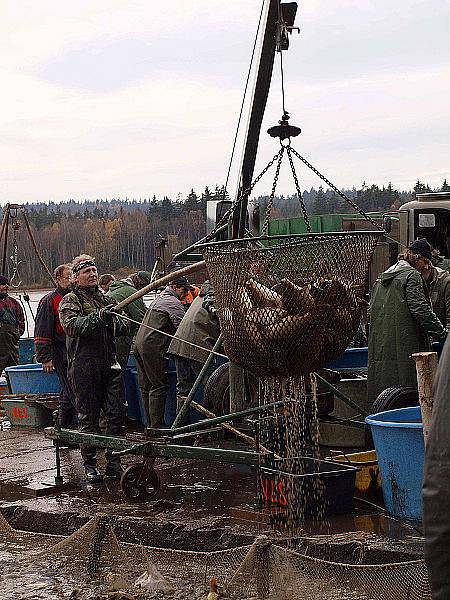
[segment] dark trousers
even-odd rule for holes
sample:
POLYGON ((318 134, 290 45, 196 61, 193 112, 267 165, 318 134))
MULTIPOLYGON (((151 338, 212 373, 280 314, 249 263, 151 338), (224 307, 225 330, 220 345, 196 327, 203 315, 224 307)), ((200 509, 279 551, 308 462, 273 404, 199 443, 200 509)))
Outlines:
POLYGON ((59 406, 58 410, 59 416, 59 424, 61 428, 77 429, 78 425, 78 419, 77 410, 75 404, 75 399, 73 390, 68 377, 66 354, 65 348, 53 348, 53 365, 59 379, 61 386, 61 390, 59 398, 59 406))
MULTIPOLYGON (((105 434, 111 436, 122 436, 125 432, 125 411, 124 390, 122 376, 122 371, 117 363, 113 366, 91 360, 77 361, 69 367, 69 380, 74 391, 79 418, 79 431, 85 433, 100 433, 99 421, 100 417, 100 411, 103 410, 106 420, 106 429, 105 434)), ((96 446, 81 445, 81 452, 85 466, 96 466, 96 446)), ((105 454, 108 465, 120 464, 120 458, 112 456, 111 450, 106 450, 105 454)))
POLYGON ((166 363, 164 351, 158 350, 153 350, 150 348, 139 349, 135 347, 135 356, 137 365, 138 377, 143 405, 147 414, 151 427, 158 428, 166 427, 164 419, 166 398, 169 390, 169 380, 166 371, 166 363))
POLYGON ((177 397, 186 397, 189 393, 199 374, 203 366, 203 363, 183 357, 175 356, 175 360, 177 377, 177 397))

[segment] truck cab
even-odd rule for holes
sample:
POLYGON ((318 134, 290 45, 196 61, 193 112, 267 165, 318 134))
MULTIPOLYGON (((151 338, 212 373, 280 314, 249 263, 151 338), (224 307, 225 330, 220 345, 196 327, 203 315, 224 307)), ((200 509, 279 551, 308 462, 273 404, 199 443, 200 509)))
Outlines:
POLYGON ((406 203, 400 207, 398 211, 386 213, 384 220, 385 227, 389 233, 393 228, 393 236, 398 240, 400 249, 407 248, 415 239, 426 238, 436 253, 446 259, 450 259, 450 192, 433 192, 431 193, 420 193, 416 195, 416 200, 406 203), (392 228, 392 219, 398 220, 398 227, 392 228))

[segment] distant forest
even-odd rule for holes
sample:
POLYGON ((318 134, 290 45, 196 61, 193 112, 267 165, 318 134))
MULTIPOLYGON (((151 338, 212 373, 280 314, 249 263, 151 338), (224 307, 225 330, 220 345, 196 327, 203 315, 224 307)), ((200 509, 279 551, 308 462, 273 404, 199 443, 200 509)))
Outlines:
MULTIPOLYGON (((40 202, 26 204, 37 245, 46 263, 51 269, 81 253, 95 255, 100 273, 111 272, 120 277, 137 269, 151 269, 157 256, 156 244, 164 237, 168 242, 166 257, 181 250, 204 235, 206 231, 206 206, 209 201, 229 199, 223 188, 216 186, 213 191, 207 186, 202 193, 196 193, 193 189, 183 198, 171 199, 166 196, 162 198, 135 199, 121 198, 44 203, 40 202)), ((450 187, 445 180, 439 190, 434 190, 418 180, 412 192, 395 190, 391 184, 381 187, 363 184, 359 189, 342 190, 366 212, 381 211, 397 208, 414 197, 414 193, 430 191, 450 191, 450 187)), ((17 233, 18 276, 15 281, 21 280, 25 287, 48 286, 49 282, 35 257, 30 240, 22 227, 17 233)), ((353 209, 331 190, 320 188, 303 191, 303 198, 310 214, 339 213, 350 213, 353 209)), ((272 219, 299 215, 297 196, 286 197, 282 196, 275 199, 272 219)), ((7 255, 7 274, 14 274, 13 245, 11 235, 7 255)), ((253 199, 264 210, 268 195, 253 199)))

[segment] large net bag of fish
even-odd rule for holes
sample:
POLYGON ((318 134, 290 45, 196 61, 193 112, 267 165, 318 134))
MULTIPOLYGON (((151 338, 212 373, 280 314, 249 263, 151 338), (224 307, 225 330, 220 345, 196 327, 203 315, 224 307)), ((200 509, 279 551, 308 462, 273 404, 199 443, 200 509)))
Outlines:
POLYGON ((367 285, 369 263, 379 234, 371 232, 348 232, 344 234, 317 234, 287 237, 274 237, 262 243, 254 240, 231 240, 210 245, 203 251, 210 277, 215 289, 218 313, 226 353, 232 362, 259 376, 296 376, 311 373, 324 366, 344 352, 359 327, 362 301, 367 285))

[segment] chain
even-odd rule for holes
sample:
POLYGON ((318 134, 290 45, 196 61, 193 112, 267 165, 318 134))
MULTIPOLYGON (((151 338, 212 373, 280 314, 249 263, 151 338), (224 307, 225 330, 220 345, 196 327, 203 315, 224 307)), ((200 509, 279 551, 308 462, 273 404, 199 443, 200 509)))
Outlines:
POLYGON ((214 229, 207 235, 203 242, 203 243, 208 241, 214 237, 216 232, 218 228, 222 226, 237 209, 240 205, 241 200, 250 194, 253 189, 260 180, 268 171, 283 152, 285 150, 281 149, 276 155, 275 155, 261 172, 245 190, 241 193, 237 199, 232 205, 228 211, 226 211, 220 220, 216 225, 214 229))
POLYGON ((267 235, 270 218, 271 213, 273 205, 276 188, 279 176, 280 169, 285 149, 282 145, 279 153, 276 170, 273 183, 270 197, 267 206, 266 210, 265 217, 262 228, 262 235, 267 235))
POLYGON ((13 226, 13 247, 11 259, 12 263, 13 272, 10 278, 10 285, 15 288, 19 288, 22 282, 19 273, 18 268, 22 261, 18 261, 18 246, 17 242, 16 233, 19 228, 19 225, 17 221, 14 221, 13 226), (13 282, 17 279, 17 283, 13 282))
POLYGON ((307 233, 311 233, 311 226, 305 204, 304 203, 302 195, 300 188, 298 179, 293 161, 291 151, 291 147, 290 144, 287 148, 287 153, 289 160, 290 165, 293 176, 297 194, 298 199, 302 212, 306 227, 307 233))
POLYGON ((289 150, 307 166, 311 170, 321 179, 336 193, 356 210, 360 214, 366 219, 372 223, 377 229, 383 231, 383 228, 379 225, 367 214, 363 210, 359 208, 357 204, 352 200, 343 192, 340 190, 303 157, 293 148, 289 146, 289 150))

